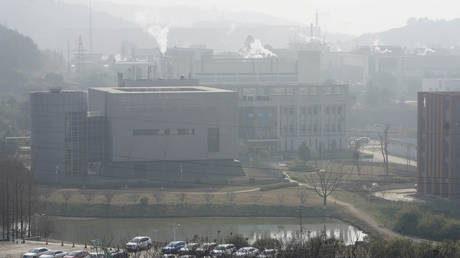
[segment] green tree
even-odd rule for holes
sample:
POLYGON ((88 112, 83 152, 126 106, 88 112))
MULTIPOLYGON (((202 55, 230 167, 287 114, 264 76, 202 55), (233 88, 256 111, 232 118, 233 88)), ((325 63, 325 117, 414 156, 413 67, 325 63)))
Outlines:
POLYGON ((298 151, 298 155, 299 159, 303 161, 304 163, 310 160, 311 160, 311 153, 310 149, 306 143, 304 141, 299 148, 298 151))

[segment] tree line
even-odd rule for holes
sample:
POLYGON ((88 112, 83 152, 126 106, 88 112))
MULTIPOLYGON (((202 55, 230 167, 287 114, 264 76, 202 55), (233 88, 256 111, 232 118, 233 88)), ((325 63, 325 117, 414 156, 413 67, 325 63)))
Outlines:
POLYGON ((6 240, 23 239, 32 235, 32 217, 35 209, 34 202, 35 181, 33 176, 29 170, 19 161, 13 158, 0 154, 0 208, 1 226, 2 232, 1 237, 6 240))

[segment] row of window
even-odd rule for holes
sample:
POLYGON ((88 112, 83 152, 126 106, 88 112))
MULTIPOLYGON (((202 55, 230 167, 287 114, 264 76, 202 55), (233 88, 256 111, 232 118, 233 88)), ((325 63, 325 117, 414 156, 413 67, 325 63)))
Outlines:
POLYGON ((248 97, 244 100, 257 100, 255 99, 249 99, 249 97, 255 97, 259 95, 270 96, 268 95, 277 96, 292 96, 297 95, 310 96, 314 96, 322 94, 327 95, 344 94, 345 92, 344 87, 340 86, 322 86, 318 87, 285 87, 263 88, 246 88, 240 89, 241 95, 244 97, 248 97))
MULTIPOLYGON (((308 126, 304 124, 299 128, 300 131, 305 132, 318 132, 321 130, 321 126, 318 124, 309 124, 308 126)), ((324 127, 324 132, 341 132, 343 128, 341 124, 325 124, 324 127)), ((288 131, 292 133, 295 131, 295 126, 293 125, 288 126, 284 126, 283 128, 283 132, 288 132, 288 131)))
POLYGON ((151 136, 170 135, 195 135, 195 130, 194 128, 190 129, 186 128, 180 128, 176 129, 133 129, 133 136, 151 136))

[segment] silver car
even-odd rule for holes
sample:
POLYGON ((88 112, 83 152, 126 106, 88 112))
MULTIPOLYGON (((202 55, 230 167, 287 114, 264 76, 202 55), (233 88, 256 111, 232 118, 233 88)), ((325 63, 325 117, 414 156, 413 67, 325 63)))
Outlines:
POLYGON ((244 248, 240 248, 234 255, 234 257, 238 257, 253 258, 257 257, 257 256, 259 253, 259 249, 252 247, 242 247, 244 248))
POLYGON ((37 258, 41 255, 50 250, 46 248, 41 247, 43 248, 35 248, 31 250, 30 251, 23 255, 23 258, 37 258))
POLYGON ((146 250, 150 249, 152 245, 152 241, 149 237, 143 236, 139 236, 134 238, 126 244, 126 249, 129 251, 135 251, 146 250))
POLYGON ((39 256, 39 258, 59 258, 64 257, 67 253, 63 251, 59 250, 50 250, 39 256))
POLYGON ((236 250, 235 246, 232 244, 220 244, 211 251, 211 256, 214 257, 229 256, 233 254, 236 250))

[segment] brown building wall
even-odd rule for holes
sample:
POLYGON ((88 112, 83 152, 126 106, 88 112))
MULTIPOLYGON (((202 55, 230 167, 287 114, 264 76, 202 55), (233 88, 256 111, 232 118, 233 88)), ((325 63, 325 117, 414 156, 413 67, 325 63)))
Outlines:
POLYGON ((420 92, 418 96, 418 144, 417 157, 418 161, 417 178, 418 192, 435 195, 451 199, 457 199, 457 176, 456 159, 457 139, 456 141, 457 121, 456 107, 460 101, 460 93, 450 92, 420 92))

